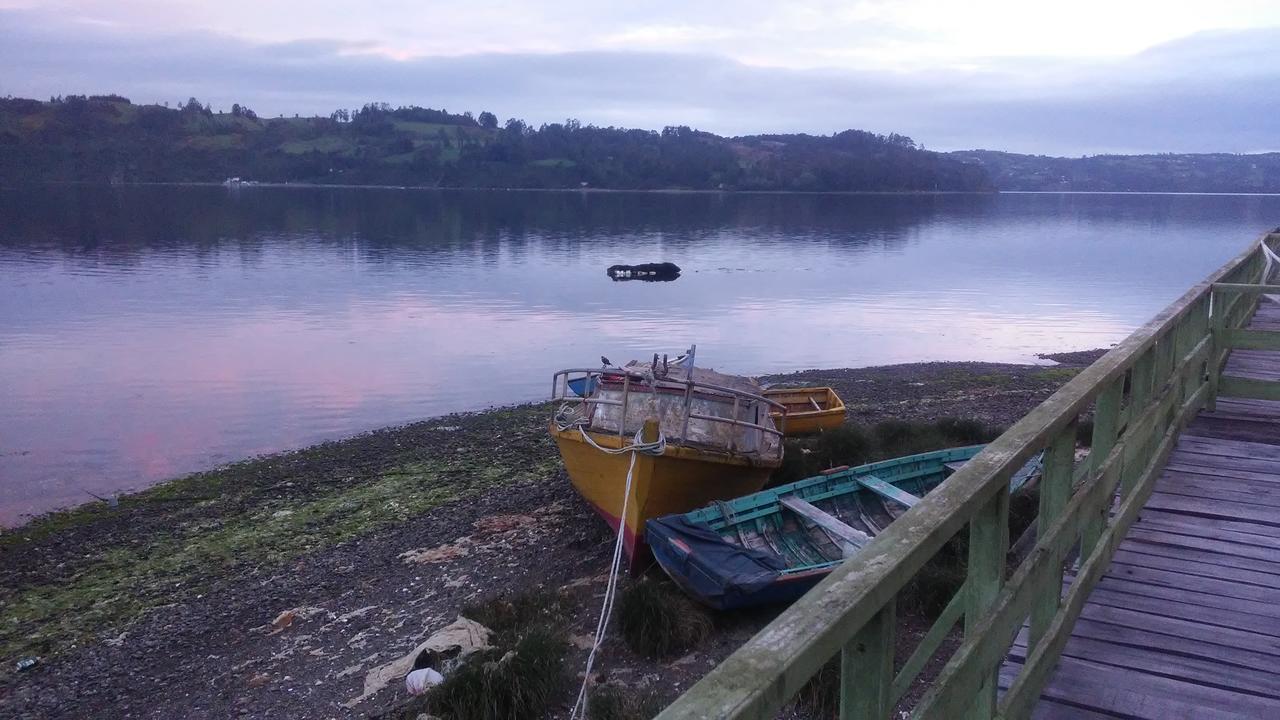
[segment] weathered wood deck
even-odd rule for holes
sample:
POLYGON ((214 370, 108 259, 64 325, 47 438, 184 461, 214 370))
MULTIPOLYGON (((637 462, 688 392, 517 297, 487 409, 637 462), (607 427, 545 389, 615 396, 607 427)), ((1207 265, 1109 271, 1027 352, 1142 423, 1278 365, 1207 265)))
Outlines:
MULTIPOLYGON (((1213 411, 1202 410, 1182 434, 1146 505, 1118 548, 1107 571, 1089 597, 1033 716, 1039 718, 1280 718, 1280 401, 1220 398, 1213 411)), ((1257 380, 1280 381, 1280 351, 1234 350, 1227 363, 1224 376, 1257 380)), ((1026 659, 1027 630, 1022 630, 1000 674, 1001 689, 1008 687, 1026 659)), ((1263 300, 1249 326, 1255 330, 1280 330, 1280 302, 1263 300)))

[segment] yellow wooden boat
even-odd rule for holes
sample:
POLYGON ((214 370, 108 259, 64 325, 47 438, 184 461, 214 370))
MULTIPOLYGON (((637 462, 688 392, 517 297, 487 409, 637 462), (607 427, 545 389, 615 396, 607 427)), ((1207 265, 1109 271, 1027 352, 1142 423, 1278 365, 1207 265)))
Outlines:
MULTIPOLYGON (((844 422, 846 409, 842 400, 831 387, 802 387, 800 388, 776 388, 765 390, 763 396, 782 405, 786 409, 784 430, 787 437, 809 434, 838 427, 844 422)), ((774 413, 774 423, 780 423, 783 414, 774 413)))
POLYGON ((694 509, 759 491, 782 459, 781 434, 771 418, 771 411, 784 412, 782 406, 763 397, 754 381, 693 367, 690 355, 682 364, 632 362, 623 368, 567 369, 555 374, 553 398, 563 401, 548 429, 557 444, 573 487, 617 532, 621 526, 628 564, 633 572, 645 567, 651 559, 643 534, 647 519, 694 509), (626 491, 633 446, 637 446, 629 493, 626 491))

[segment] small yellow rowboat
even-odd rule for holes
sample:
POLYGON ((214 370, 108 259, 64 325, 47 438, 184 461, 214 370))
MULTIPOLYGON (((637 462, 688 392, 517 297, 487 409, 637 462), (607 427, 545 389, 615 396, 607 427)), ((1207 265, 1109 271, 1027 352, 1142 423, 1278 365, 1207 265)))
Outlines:
MULTIPOLYGON (((801 388, 778 388, 765 390, 763 394, 768 399, 783 405, 786 409, 784 432, 788 436, 811 434, 840 426, 845 420, 845 404, 831 387, 803 387, 801 388)), ((781 425, 781 414, 776 412, 772 414, 775 422, 781 425)))

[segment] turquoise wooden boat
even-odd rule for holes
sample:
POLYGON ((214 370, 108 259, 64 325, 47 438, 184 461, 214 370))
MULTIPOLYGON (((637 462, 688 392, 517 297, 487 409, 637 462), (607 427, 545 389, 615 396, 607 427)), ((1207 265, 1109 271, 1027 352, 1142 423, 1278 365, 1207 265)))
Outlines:
MULTIPOLYGON (((653 554, 666 573, 689 594, 713 608, 728 609, 788 601, 798 598, 847 558, 857 553, 867 542, 978 453, 985 446, 979 445, 913 455, 849 468, 838 468, 827 473, 685 513, 649 519, 646 532, 653 554)), ((1026 464, 1012 479, 1011 490, 1018 489, 1041 471, 1039 456, 1026 464)))

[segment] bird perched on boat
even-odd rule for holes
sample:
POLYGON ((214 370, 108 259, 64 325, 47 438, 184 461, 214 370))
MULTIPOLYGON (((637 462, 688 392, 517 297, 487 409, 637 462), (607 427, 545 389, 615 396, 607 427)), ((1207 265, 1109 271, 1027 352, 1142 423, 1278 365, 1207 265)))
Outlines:
POLYGON ((612 364, 610 360, 606 357, 602 355, 601 358, 602 365, 605 367, 610 367, 612 364))

